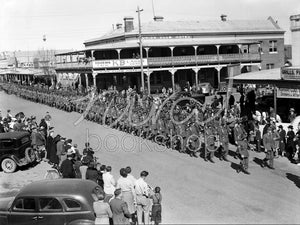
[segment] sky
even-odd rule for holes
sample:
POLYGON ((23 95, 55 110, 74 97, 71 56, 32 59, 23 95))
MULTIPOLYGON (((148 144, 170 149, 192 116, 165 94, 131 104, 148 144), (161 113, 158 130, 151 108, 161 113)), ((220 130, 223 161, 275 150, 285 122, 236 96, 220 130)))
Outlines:
POLYGON ((112 30, 116 23, 123 23, 124 16, 132 16, 137 24, 137 6, 144 10, 141 14, 142 23, 153 21, 153 14, 164 17, 164 20, 173 21, 196 20, 200 21, 211 20, 219 20, 221 14, 226 14, 229 20, 266 20, 270 15, 277 21, 280 27, 286 31, 285 38, 285 43, 290 45, 291 41, 290 23, 289 19, 290 15, 300 14, 300 0, 0 0, 0 52, 7 51, 50 49, 56 50, 61 49, 75 50, 84 49, 83 41, 102 36, 112 30), (46 41, 42 41, 45 34, 46 41))

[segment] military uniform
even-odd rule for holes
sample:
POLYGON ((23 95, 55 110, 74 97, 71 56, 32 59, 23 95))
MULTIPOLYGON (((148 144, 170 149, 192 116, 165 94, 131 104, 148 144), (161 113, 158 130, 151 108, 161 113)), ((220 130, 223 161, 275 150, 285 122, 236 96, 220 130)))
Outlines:
POLYGON ((222 160, 223 158, 226 162, 227 160, 229 141, 229 129, 227 125, 223 123, 219 128, 218 131, 220 144, 221 154, 220 159, 222 160))
POLYGON ((207 161, 209 156, 209 160, 214 163, 213 159, 215 150, 216 150, 215 142, 216 138, 214 131, 211 125, 208 125, 206 129, 205 130, 205 143, 204 156, 204 160, 207 161))
POLYGON ((274 169, 273 164, 274 159, 275 141, 275 136, 270 127, 268 131, 263 137, 263 142, 266 154, 266 156, 264 160, 263 161, 262 167, 267 166, 272 169, 274 169), (269 166, 267 163, 269 160, 269 166))

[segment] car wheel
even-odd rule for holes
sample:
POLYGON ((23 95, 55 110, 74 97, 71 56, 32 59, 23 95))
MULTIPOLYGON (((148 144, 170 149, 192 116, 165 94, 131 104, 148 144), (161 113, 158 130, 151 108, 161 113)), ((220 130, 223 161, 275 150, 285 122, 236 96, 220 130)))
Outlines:
POLYGON ((33 161, 37 158, 36 157, 34 150, 31 148, 26 148, 25 152, 26 160, 29 162, 35 162, 33 161))
POLYGON ((7 173, 11 173, 15 172, 15 171, 17 167, 17 165, 15 161, 14 160, 9 158, 5 158, 1 163, 1 167, 3 171, 7 173))

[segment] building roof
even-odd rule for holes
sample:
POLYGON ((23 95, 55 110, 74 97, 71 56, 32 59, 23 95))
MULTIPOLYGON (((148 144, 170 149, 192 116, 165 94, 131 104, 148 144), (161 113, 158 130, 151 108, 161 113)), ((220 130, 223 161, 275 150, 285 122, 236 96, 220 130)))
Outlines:
MULTIPOLYGON (((265 32, 284 33, 285 31, 281 29, 275 21, 270 17, 266 20, 238 20, 216 21, 155 21, 143 24, 142 25, 142 32, 143 36, 153 34, 157 35, 162 34, 200 34, 223 33, 240 33, 265 32)), ((112 39, 117 37, 121 37, 127 35, 138 35, 138 26, 135 26, 131 32, 124 33, 124 29, 121 28, 113 30, 101 37, 92 39, 85 41, 84 45, 85 44, 103 40, 112 39)))
POLYGON ((245 73, 232 77, 233 80, 236 81, 250 81, 254 82, 259 81, 265 81, 266 83, 270 81, 276 81, 281 80, 281 77, 280 68, 276 68, 274 69, 257 71, 253 72, 245 73))

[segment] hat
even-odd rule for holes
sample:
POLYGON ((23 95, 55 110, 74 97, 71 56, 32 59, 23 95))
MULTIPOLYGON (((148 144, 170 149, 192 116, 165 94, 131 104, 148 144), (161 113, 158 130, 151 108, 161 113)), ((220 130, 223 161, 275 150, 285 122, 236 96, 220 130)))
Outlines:
POLYGON ((116 189, 114 192, 115 197, 116 196, 120 195, 122 191, 121 192, 121 188, 116 189))
POLYGON ((295 111, 295 109, 294 108, 290 108, 290 111, 295 111))
POLYGON ((291 125, 289 125, 288 128, 293 129, 293 126, 291 125))

